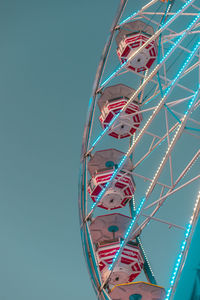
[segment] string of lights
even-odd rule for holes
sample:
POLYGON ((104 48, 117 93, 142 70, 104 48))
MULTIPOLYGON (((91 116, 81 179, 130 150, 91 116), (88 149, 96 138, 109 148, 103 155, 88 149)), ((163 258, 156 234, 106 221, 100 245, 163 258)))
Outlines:
MULTIPOLYGON (((132 220, 124 237, 124 239, 121 243, 120 248, 116 253, 116 254, 113 259, 112 263, 109 267, 109 269, 111 272, 114 268, 117 262, 118 258, 123 250, 123 248, 128 240, 130 235, 132 232, 137 219, 140 214, 140 213, 145 202, 149 195, 149 191, 150 191, 152 187, 152 183, 154 182, 154 179, 153 179, 146 193, 146 196, 143 198, 142 199, 138 208, 136 212, 135 216, 132 220)), ((185 113, 185 118, 191 110, 193 105, 195 102, 199 93, 199 88, 198 88, 190 102, 187 110, 185 113)), ((168 153, 171 145, 173 145, 174 140, 172 140, 172 141, 168 148, 166 153, 168 153)), ((193 52, 197 51, 200 43, 200 41, 196 46, 193 52)), ((176 137, 177 133, 179 132, 179 128, 178 127, 177 131, 174 136, 176 137)), ((156 174, 155 176, 157 176, 157 171, 156 174)), ((188 59, 186 62, 188 63, 188 59)), ((160 168, 159 166, 158 170, 160 168)), ((181 126, 180 124, 179 127, 181 126)), ((181 75, 181 72, 180 73, 181 75)))
POLYGON ((200 19, 200 15, 199 13, 189 25, 183 33, 168 51, 165 55, 160 61, 151 73, 145 78, 143 82, 137 90, 130 98, 127 102, 126 104, 112 120, 96 139, 94 141, 92 144, 92 148, 94 148, 96 145, 101 139, 108 131, 117 119, 127 108, 131 103, 142 91, 148 83, 150 79, 152 79, 157 73, 162 66, 166 61, 172 54, 177 47, 183 40, 187 34, 198 21, 200 19))
MULTIPOLYGON (((102 89, 112 78, 116 76, 123 67, 127 65, 129 61, 133 59, 136 55, 146 47, 151 41, 156 40, 157 37, 175 20, 176 20, 176 18, 188 8, 195 0, 189 0, 170 18, 169 18, 167 22, 166 22, 156 31, 152 37, 148 39, 148 41, 144 43, 141 47, 130 56, 127 61, 117 68, 101 85, 100 88, 102 89)), ((133 16, 136 16, 136 12, 135 15, 133 16)))
MULTIPOLYGON (((110 179, 110 180, 101 191, 96 199, 96 202, 92 205, 91 210, 88 216, 89 217, 93 211, 94 209, 100 201, 105 192, 109 187, 112 183, 112 181, 116 176, 122 167, 125 161, 131 154, 134 150, 137 144, 145 133, 145 131, 152 122, 155 117, 162 108, 167 98, 172 91, 176 83, 180 78, 185 69, 194 56, 198 49, 200 44, 200 42, 198 42, 195 46, 194 48, 189 55, 187 59, 182 66, 170 85, 166 90, 164 96, 156 107, 153 113, 147 121, 146 123, 136 138, 134 142, 122 159, 119 164, 118 167, 113 173, 110 179)), ((192 99, 189 103, 193 103, 192 100, 194 99, 194 95, 192 99)), ((149 189, 153 189, 151 184, 149 189)), ((196 94, 195 92, 195 96, 196 98, 196 94)), ((157 175, 158 174, 154 175, 157 176, 157 175)))

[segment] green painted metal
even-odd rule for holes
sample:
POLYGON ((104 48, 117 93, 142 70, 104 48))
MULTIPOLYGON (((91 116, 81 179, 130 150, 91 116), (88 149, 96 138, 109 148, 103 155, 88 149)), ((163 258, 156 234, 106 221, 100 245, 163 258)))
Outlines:
POLYGON ((196 276, 192 292, 191 296, 191 300, 200 300, 200 266, 199 264, 196 274, 196 276))
POLYGON ((200 220, 198 220, 198 224, 197 224, 191 244, 185 264, 183 268, 177 289, 173 300, 200 300, 200 220))
POLYGON ((113 232, 113 233, 118 231, 119 229, 117 226, 113 225, 109 227, 108 230, 109 232, 113 232))
POLYGON ((130 294, 129 300, 141 300, 142 299, 142 295, 140 294, 132 294, 131 296, 130 294))
POLYGON ((107 161, 105 164, 106 167, 109 168, 116 166, 115 165, 113 161, 107 161))

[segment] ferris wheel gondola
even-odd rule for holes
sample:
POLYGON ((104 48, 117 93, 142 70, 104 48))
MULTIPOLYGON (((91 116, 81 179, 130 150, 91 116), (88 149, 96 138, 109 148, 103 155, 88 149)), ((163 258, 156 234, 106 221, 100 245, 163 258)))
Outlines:
POLYGON ((164 300, 174 299, 176 290, 199 215, 200 207, 199 181, 200 177, 197 162, 200 155, 199 143, 200 133, 199 66, 200 56, 199 25, 200 17, 198 0, 176 1, 157 0, 138 2, 134 6, 135 11, 127 17, 132 1, 122 0, 115 19, 98 68, 89 108, 83 139, 81 161, 80 193, 79 204, 82 239, 84 251, 94 289, 99 299, 114 300, 164 300), (173 271, 174 252, 180 252, 173 271), (109 59, 116 64, 114 72, 108 63, 109 59), (104 70, 111 73, 106 79, 104 70))

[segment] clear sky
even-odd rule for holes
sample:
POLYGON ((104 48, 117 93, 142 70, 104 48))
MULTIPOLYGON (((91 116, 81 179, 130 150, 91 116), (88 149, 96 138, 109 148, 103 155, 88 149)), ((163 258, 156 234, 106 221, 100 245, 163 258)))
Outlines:
POLYGON ((83 295, 89 300, 96 299, 91 286, 82 251, 79 229, 78 206, 78 182, 79 164, 83 126, 86 116, 87 106, 98 61, 118 3, 114 0, 106 1, 30 0, 2 0, 0 7, 0 96, 1 101, 0 118, 0 135, 1 139, 0 156, 0 177, 1 181, 0 196, 0 287, 0 300, 7 300, 49 300, 80 299, 83 295))
POLYGON ((117 0, 84 0, 2 0, 0 7, 0 95, 1 102, 0 117, 0 136, 1 140, 0 157, 0 300, 76 300, 81 299, 94 300, 95 296, 90 281, 82 251, 79 229, 78 206, 78 182, 79 162, 83 129, 86 117, 87 106, 98 62, 118 4, 117 0))

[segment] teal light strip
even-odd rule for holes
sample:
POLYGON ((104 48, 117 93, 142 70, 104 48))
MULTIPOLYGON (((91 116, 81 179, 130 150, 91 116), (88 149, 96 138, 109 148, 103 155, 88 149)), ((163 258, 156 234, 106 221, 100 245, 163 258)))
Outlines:
MULTIPOLYGON (((112 119, 110 123, 101 133, 94 141, 92 145, 93 148, 106 133, 110 128, 122 112, 122 110, 120 110, 120 112, 112 119)), ((161 60, 160 63, 161 63, 169 57, 167 56, 170 56, 172 52, 176 47, 182 40, 185 37, 186 33, 185 31, 174 44, 166 54, 161 60)), ((200 18, 200 14, 199 13, 189 25, 186 29, 186 31, 190 30, 193 26, 198 20, 200 18)), ((173 84, 173 81, 169 87, 165 89, 165 95, 167 91, 170 90, 170 86, 174 85, 173 84)), ((179 77, 179 74, 176 75, 179 77)), ((180 71, 182 72, 181 69, 180 71)), ((175 78, 174 80, 176 80, 175 78)), ((169 20, 168 21, 169 23, 169 20)))
MULTIPOLYGON (((97 198, 96 197, 96 202, 92 205, 91 209, 93 210, 97 205, 100 201, 105 192, 110 185, 113 179, 115 178, 119 171, 122 166, 129 155, 130 148, 128 151, 122 159, 118 166, 118 167, 113 173, 109 181, 101 191, 97 198)), ((171 89, 175 84, 180 77, 182 73, 186 67, 197 51, 200 45, 200 42, 198 42, 193 49, 188 57, 188 59, 186 60, 181 68, 178 73, 172 81, 172 82, 165 92, 164 97, 168 97, 167 96, 171 90, 171 89)), ((196 94, 197 93, 195 93, 192 99, 193 99, 196 94)), ((200 13, 199 16, 200 18, 200 13)), ((191 101, 190 102, 191 104, 191 101)))
MULTIPOLYGON (((167 22, 165 22, 165 24, 161 26, 159 30, 164 30, 170 22, 173 22, 176 18, 179 13, 183 10, 187 8, 193 1, 194 3, 194 0, 190 0, 186 2, 167 22)), ((126 64, 126 62, 125 62, 114 71, 101 85, 100 87, 102 88, 103 86, 107 84, 109 80, 117 74, 126 64)), ((135 12, 137 13, 133 13, 130 17, 129 16, 126 20, 127 23, 127 19, 131 17, 131 18, 139 12, 135 12)), ((121 24, 125 23, 125 19, 124 21, 121 21, 123 22, 119 24, 121 24)))
MULTIPOLYGON (((117 261, 122 249, 127 241, 132 230, 135 224, 137 218, 146 200, 146 197, 142 198, 142 199, 138 208, 136 211, 135 217, 132 220, 124 237, 124 240, 121 242, 120 247, 116 253, 113 259, 112 263, 109 267, 110 272, 114 267, 116 261, 117 261)), ((189 54, 190 59, 188 58, 181 69, 182 71, 178 73, 178 74, 173 81, 175 83, 176 81, 180 76, 182 72, 191 59, 198 49, 200 45, 200 43, 199 41, 190 55, 189 54)), ((186 116, 194 103, 199 93, 199 88, 198 88, 190 102, 187 110, 185 113, 186 116)), ((167 298, 166 300, 168 300, 167 298)), ((168 91, 167 92, 168 94, 168 91)))

